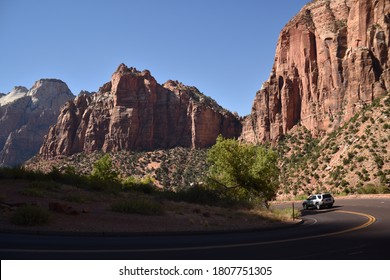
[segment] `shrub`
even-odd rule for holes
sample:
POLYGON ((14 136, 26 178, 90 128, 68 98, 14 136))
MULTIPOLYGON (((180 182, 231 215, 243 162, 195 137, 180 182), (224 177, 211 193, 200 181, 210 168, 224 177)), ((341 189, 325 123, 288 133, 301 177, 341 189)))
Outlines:
POLYGON ((53 181, 37 181, 30 184, 30 188, 45 190, 55 190, 59 188, 60 186, 59 184, 53 181))
POLYGON ((47 224, 50 220, 51 216, 48 210, 38 206, 30 205, 19 207, 16 211, 11 217, 11 223, 22 226, 31 226, 47 224))
POLYGON ((159 193, 160 196, 167 199, 175 201, 181 201, 198 204, 205 205, 218 206, 228 208, 238 208, 242 207, 247 208, 253 208, 257 204, 261 204, 265 202, 262 199, 252 195, 247 191, 241 188, 225 188, 221 186, 196 185, 185 189, 181 189, 174 192, 172 191, 164 191, 159 193))
POLYGON ((175 192, 171 191, 165 191, 160 194, 165 198, 176 201, 183 201, 191 203, 203 204, 208 205, 214 205, 218 203, 221 198, 217 190, 213 190, 205 188, 201 186, 196 186, 185 189, 182 189, 175 192))
POLYGON ((36 188, 35 188, 30 187, 25 189, 21 191, 20 190, 20 194, 25 195, 23 196, 36 197, 43 197, 47 194, 46 193, 44 190, 36 188))
POLYGON ((210 165, 208 176, 210 183, 218 187, 223 187, 227 189, 231 189, 238 188, 252 195, 262 198, 266 204, 270 200, 275 196, 278 185, 279 171, 277 164, 277 154, 272 150, 264 146, 257 146, 241 143, 237 140, 231 139, 225 139, 221 136, 218 136, 216 143, 213 147, 208 150, 207 161, 210 165))
POLYGON ((384 165, 384 161, 382 157, 378 155, 377 154, 374 158, 375 163, 376 163, 378 168, 381 169, 382 169, 383 165, 384 165))
POLYGON ((92 177, 90 177, 86 185, 88 188, 89 189, 95 191, 102 191, 110 193, 118 193, 121 191, 122 187, 122 185, 117 181, 103 180, 98 178, 92 177))
POLYGON ((19 179, 38 180, 42 180, 47 176, 43 173, 38 171, 29 171, 22 167, 2 167, 4 168, 0 168, 0 179, 19 179))
POLYGON ((146 178, 140 179, 130 176, 125 179, 122 183, 123 189, 126 190, 142 192, 147 194, 151 194, 157 190, 156 186, 153 184, 154 182, 153 178, 149 176, 144 177, 146 178))
POLYGON ((112 165, 112 160, 109 154, 106 154, 103 156, 98 160, 94 163, 93 168, 91 175, 91 178, 96 179, 103 181, 116 181, 117 179, 118 174, 114 169, 112 165))
POLYGON ((349 186, 349 182, 344 179, 342 179, 341 183, 340 183, 342 187, 347 188, 345 187, 349 186))
POLYGON ((359 188, 357 192, 360 194, 379 194, 390 193, 390 189, 388 187, 381 185, 367 184, 360 188, 359 188))
POLYGON ((115 202, 111 205, 111 210, 115 212, 118 212, 130 214, 153 215, 160 215, 164 214, 164 210, 162 205, 159 203, 155 201, 148 199, 142 198, 144 199, 130 200, 123 200, 115 202))

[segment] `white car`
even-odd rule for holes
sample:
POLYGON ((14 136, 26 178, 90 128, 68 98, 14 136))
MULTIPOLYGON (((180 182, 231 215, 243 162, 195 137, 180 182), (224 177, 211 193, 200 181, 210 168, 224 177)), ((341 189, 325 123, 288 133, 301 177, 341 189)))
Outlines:
POLYGON ((325 207, 330 208, 333 206, 335 200, 334 200, 333 196, 329 193, 322 193, 320 194, 316 194, 312 195, 305 200, 302 205, 303 205, 303 209, 306 210, 310 208, 315 208, 319 210, 320 209, 325 207))

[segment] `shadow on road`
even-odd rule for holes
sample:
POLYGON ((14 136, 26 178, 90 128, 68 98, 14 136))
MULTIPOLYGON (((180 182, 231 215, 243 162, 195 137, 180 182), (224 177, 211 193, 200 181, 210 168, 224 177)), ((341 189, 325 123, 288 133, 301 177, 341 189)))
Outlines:
POLYGON ((344 206, 335 206, 330 209, 326 209, 318 210, 317 209, 303 210, 302 208, 301 212, 301 216, 310 215, 316 215, 326 213, 333 212, 338 210, 344 206))

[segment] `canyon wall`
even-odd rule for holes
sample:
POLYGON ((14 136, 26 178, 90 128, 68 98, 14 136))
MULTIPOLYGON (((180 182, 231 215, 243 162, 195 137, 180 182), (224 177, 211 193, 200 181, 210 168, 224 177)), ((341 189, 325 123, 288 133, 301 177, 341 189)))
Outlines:
POLYGON ((309 3, 284 27, 280 34, 277 45, 274 64, 269 78, 257 93, 254 100, 251 114, 244 119, 242 138, 246 142, 259 143, 267 141, 276 142, 294 126, 300 124, 310 130, 313 136, 317 137, 334 130, 352 117, 356 112, 376 98, 390 91, 390 70, 389 65, 390 47, 390 0, 317 0, 309 3))
POLYGON ((112 76, 111 81, 102 86, 97 93, 91 95, 81 94, 73 101, 68 102, 62 109, 56 124, 49 131, 40 150, 40 154, 45 158, 50 158, 82 152, 90 153, 97 150, 108 152, 123 150, 146 150, 165 149, 179 146, 183 147, 200 148, 208 147, 214 144, 218 135, 221 134, 226 137, 239 137, 242 127, 239 119, 231 113, 219 106, 215 101, 199 92, 195 87, 186 86, 179 82, 171 80, 162 85, 158 84, 148 71, 139 71, 121 64, 112 76))

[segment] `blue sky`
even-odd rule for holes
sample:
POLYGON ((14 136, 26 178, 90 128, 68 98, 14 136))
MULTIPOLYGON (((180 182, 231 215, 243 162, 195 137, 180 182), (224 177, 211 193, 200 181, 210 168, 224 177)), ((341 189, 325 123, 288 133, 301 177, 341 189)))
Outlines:
POLYGON ((272 1, 250 0, 199 0, 195 1, 175 0, 60 0, 0 0, 0 92, 7 93, 16 85, 22 85, 30 88, 37 79, 44 78, 57 78, 63 80, 76 95, 82 90, 95 91, 108 80, 121 62, 141 70, 148 69, 160 84, 169 79, 178 80, 188 85, 195 86, 203 93, 213 98, 224 107, 243 116, 250 113, 253 100, 256 92, 268 77, 273 63, 276 44, 280 30, 309 0, 284 0, 272 1))

